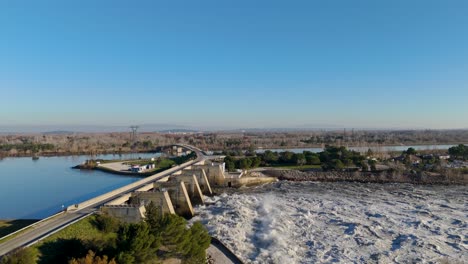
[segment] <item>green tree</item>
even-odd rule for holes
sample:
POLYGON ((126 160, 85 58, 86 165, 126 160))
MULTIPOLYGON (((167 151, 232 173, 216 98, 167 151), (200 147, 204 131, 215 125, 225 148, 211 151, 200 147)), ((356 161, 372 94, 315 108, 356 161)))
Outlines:
POLYGON ((1 258, 0 261, 1 264, 35 264, 37 261, 38 257, 38 253, 36 249, 32 248, 21 248, 23 249, 16 250, 9 254, 1 258))
POLYGON ((285 151, 280 154, 280 161, 283 163, 294 163, 294 160, 293 159, 295 154, 294 153, 289 151, 285 151))
POLYGON ((468 146, 462 145, 464 144, 459 144, 458 146, 450 147, 448 151, 450 155, 456 157, 456 158, 460 158, 467 159, 468 157, 468 146))
POLYGON ((256 168, 260 166, 261 165, 261 161, 262 161, 260 157, 257 156, 251 159, 252 160, 252 164, 251 166, 252 168, 256 168))
POLYGON ((265 151, 263 155, 263 159, 266 163, 270 164, 274 163, 278 161, 278 153, 268 150, 266 151, 265 151))
POLYGON ((312 165, 320 165, 321 163, 320 159, 318 155, 309 155, 311 156, 306 156, 306 160, 307 164, 312 165))
POLYGON ((196 264, 201 263, 205 263, 206 259, 206 249, 210 246, 211 238, 206 229, 200 222, 195 222, 188 231, 190 237, 189 242, 186 246, 186 250, 184 255, 185 257, 185 263, 191 263, 196 264))
POLYGON ((413 148, 411 147, 406 150, 406 154, 411 155, 416 155, 417 153, 417 151, 413 148))
POLYGON ((120 222, 117 218, 102 214, 100 214, 96 216, 95 221, 96 227, 100 230, 106 233, 114 233, 118 231, 120 226, 120 222))
POLYGON ((229 171, 234 171, 235 169, 236 168, 234 159, 230 156, 228 156, 230 155, 226 156, 224 160, 226 168, 229 171))
POLYGON ((150 228, 148 224, 144 222, 134 224, 123 224, 120 228, 118 232, 117 239, 117 251, 120 252, 117 258, 117 262, 121 264, 144 263, 148 261, 156 258, 156 253, 159 247, 158 240, 154 235, 150 233, 150 228))
POLYGON ((160 239, 162 230, 162 216, 159 208, 155 205, 153 201, 150 202, 150 203, 145 206, 146 211, 145 214, 145 221, 148 225, 150 229, 151 234, 153 234, 158 239, 160 239))
POLYGON ((237 162, 239 162, 239 166, 237 166, 241 169, 247 169, 251 168, 252 162, 252 160, 248 158, 243 158, 245 159, 241 159, 237 162))
POLYGON ((335 159, 331 161, 331 165, 332 169, 339 170, 344 169, 345 166, 342 161, 338 159, 335 159))
POLYGON ((304 154, 300 153, 301 154, 295 154, 293 157, 293 159, 296 164, 297 165, 301 166, 305 164, 306 164, 306 158, 304 154))
POLYGON ((162 216, 161 221, 161 229, 160 231, 162 244, 171 251, 176 253, 180 252, 184 252, 184 248, 187 243, 189 239, 189 234, 186 229, 187 223, 185 219, 179 216, 171 214, 167 214, 162 216))

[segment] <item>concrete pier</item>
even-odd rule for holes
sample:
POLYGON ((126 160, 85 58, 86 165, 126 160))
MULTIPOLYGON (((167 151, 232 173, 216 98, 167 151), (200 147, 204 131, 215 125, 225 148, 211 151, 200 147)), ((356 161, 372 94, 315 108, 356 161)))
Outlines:
POLYGON ((225 178, 225 174, 224 176, 225 170, 225 164, 223 163, 207 163, 209 164, 199 165, 194 165, 193 164, 192 169, 201 169, 205 171, 208 180, 211 186, 224 186, 225 178))
POLYGON ((104 213, 125 222, 133 223, 137 223, 141 221, 145 218, 145 214, 146 210, 144 206, 126 205, 103 205, 100 210, 104 213))
POLYGON ((174 208, 175 212, 179 215, 186 217, 192 217, 194 214, 192 203, 184 183, 185 182, 181 181, 179 182, 156 182, 154 185, 155 190, 166 191, 168 192, 174 208))
POLYGON ((178 175, 174 177, 170 177, 169 182, 184 182, 190 198, 193 205, 201 204, 204 204, 204 196, 201 190, 196 176, 194 175, 178 175))
POLYGON ((152 202, 160 209, 160 213, 163 214, 169 213, 170 214, 176 214, 173 206, 172 201, 167 191, 138 191, 133 193, 131 200, 132 205, 141 205, 145 206, 152 202))
POLYGON ((194 175, 197 177, 198 183, 203 194, 208 195, 212 195, 213 193, 211 187, 211 185, 209 181, 206 173, 204 169, 185 169, 181 171, 181 175, 194 175))

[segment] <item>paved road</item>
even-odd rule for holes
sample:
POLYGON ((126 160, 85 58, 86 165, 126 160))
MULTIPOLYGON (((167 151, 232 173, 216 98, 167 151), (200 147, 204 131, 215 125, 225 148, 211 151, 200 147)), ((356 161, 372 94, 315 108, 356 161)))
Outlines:
POLYGON ((141 184, 128 190, 118 193, 111 197, 96 202, 76 211, 67 212, 35 225, 27 229, 4 242, 0 242, 0 257, 15 249, 18 248, 30 245, 62 229, 78 220, 97 212, 102 205, 121 196, 132 192, 152 182, 156 181, 193 164, 207 159, 202 153, 201 151, 190 146, 184 145, 182 146, 189 149, 197 153, 197 159, 179 166, 140 180, 141 184))

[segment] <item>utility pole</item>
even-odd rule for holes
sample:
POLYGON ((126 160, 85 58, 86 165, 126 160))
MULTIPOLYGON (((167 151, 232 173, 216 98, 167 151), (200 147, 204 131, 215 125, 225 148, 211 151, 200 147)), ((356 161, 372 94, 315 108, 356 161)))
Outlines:
POLYGON ((140 126, 130 126, 131 131, 132 129, 131 136, 131 144, 132 148, 133 148, 137 140, 137 131, 139 127, 140 126))

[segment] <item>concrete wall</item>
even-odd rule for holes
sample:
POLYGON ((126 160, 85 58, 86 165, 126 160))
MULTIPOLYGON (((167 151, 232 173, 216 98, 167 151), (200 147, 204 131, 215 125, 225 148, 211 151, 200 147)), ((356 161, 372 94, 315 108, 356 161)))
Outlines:
POLYGON ((150 192, 137 192, 133 193, 131 201, 132 201, 132 205, 143 205, 145 206, 151 202, 153 202, 157 207, 161 209, 160 213, 163 214, 169 213, 170 214, 175 214, 175 211, 170 197, 168 192, 166 191, 152 191, 150 192))
POLYGON ((171 200, 176 213, 179 215, 186 217, 193 217, 194 213, 193 207, 189 196, 185 186, 185 184, 182 180, 181 182, 157 182, 154 184, 155 190, 168 191, 171 200))
POLYGON ((204 196, 202 192, 198 183, 198 181, 195 175, 178 175, 170 178, 169 182, 184 182, 189 196, 191 200, 192 204, 204 204, 204 196))
POLYGON ((204 169, 185 169, 181 171, 181 175, 194 175, 197 177, 198 183, 203 194, 207 195, 211 195, 213 194, 209 180, 204 169))
POLYGON ((151 184, 148 184, 136 190, 137 191, 148 191, 153 189, 154 188, 154 184, 153 183, 149 183, 151 184))
POLYGON ((122 205, 127 203, 132 195, 133 194, 126 194, 124 195, 123 195, 118 198, 111 201, 105 204, 108 205, 122 205))
POLYGON ((215 163, 211 163, 213 164, 197 165, 193 165, 192 168, 195 169, 203 169, 205 172, 209 181, 211 186, 223 186, 225 177, 224 174, 224 166, 223 164, 215 163))
POLYGON ((105 205, 101 207, 101 212, 116 218, 124 222, 133 223, 137 223, 143 220, 145 216, 146 211, 144 206, 119 205, 105 205))
POLYGON ((273 177, 241 177, 243 178, 233 179, 229 179, 227 178, 225 183, 225 187, 233 187, 252 186, 258 185, 275 182, 279 180, 273 177))

